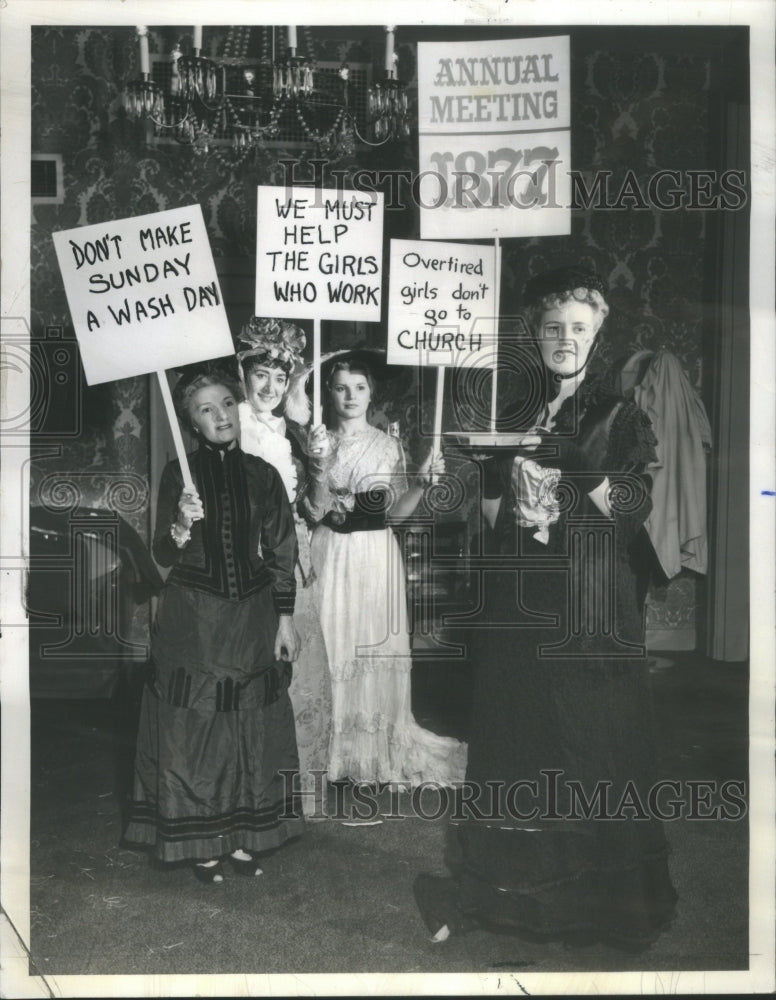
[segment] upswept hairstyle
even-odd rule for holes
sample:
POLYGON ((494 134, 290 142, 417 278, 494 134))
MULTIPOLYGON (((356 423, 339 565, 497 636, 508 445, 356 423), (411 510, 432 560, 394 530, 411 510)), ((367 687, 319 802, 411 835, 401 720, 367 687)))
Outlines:
POLYGON ((190 431, 194 431, 190 413, 190 403, 196 392, 202 388, 213 385, 221 385, 231 392, 237 402, 241 402, 244 398, 242 387, 237 379, 222 368, 212 364, 203 366, 195 371, 184 373, 176 384, 172 392, 172 397, 175 411, 179 419, 190 431))
POLYGON ((600 328, 609 311, 609 307, 605 299, 606 286, 602 280, 594 271, 578 266, 560 267, 536 276, 526 284, 523 298, 529 324, 532 330, 536 331, 545 311, 559 306, 571 301, 583 302, 591 306, 596 318, 596 331, 600 328))
POLYGON ((369 386, 372 396, 374 396, 375 390, 375 381, 374 376, 368 364, 362 360, 335 360, 331 365, 326 375, 325 383, 327 391, 331 391, 334 375, 341 370, 352 374, 362 375, 366 380, 369 386))

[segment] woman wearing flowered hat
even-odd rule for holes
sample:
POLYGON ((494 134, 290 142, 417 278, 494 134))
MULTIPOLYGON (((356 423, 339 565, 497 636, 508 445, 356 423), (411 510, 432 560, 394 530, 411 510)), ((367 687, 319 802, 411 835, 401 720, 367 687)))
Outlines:
MULTIPOLYGON (((253 317, 242 329, 237 357, 246 398, 240 405, 241 448, 248 453, 259 456, 274 466, 284 483, 289 500, 295 506, 306 480, 306 426, 310 421, 311 409, 304 387, 305 368, 303 358, 306 339, 303 329, 284 319, 253 317)), ((325 775, 328 759, 331 711, 331 693, 325 647, 311 588, 309 531, 303 518, 297 513, 295 517, 299 555, 296 568, 297 590, 294 623, 300 635, 300 651, 294 666, 290 693, 295 715, 303 809, 308 814, 325 804, 325 775)))
POLYGON ((635 951, 647 947, 671 918, 676 897, 668 872, 666 839, 651 796, 656 758, 638 570, 650 500, 645 468, 654 458, 654 439, 648 419, 635 405, 620 398, 606 374, 594 375, 589 366, 608 310, 602 279, 586 269, 570 266, 536 277, 525 289, 526 318, 536 346, 536 371, 526 379, 533 393, 513 402, 510 431, 523 432, 522 445, 486 463, 482 512, 493 529, 493 548, 513 562, 511 568, 485 575, 483 628, 472 634, 475 674, 467 781, 484 790, 486 781, 499 783, 494 800, 477 800, 485 818, 470 812, 458 826, 455 847, 448 859, 454 878, 418 877, 415 888, 418 905, 436 941, 476 925, 572 942, 600 940, 635 951))

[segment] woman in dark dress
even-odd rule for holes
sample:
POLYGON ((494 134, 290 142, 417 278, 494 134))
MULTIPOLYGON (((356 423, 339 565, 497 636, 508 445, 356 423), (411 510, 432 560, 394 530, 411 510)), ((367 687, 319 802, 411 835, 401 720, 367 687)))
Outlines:
POLYGON ((292 620, 295 592, 294 569, 297 551, 294 521, 283 484, 273 466, 239 449, 239 384, 218 368, 207 365, 184 374, 173 391, 177 413, 199 438, 199 450, 188 457, 196 492, 184 490, 179 461, 170 462, 161 476, 153 550, 158 564, 172 567, 160 599, 152 635, 152 675, 144 692, 137 745, 134 788, 125 840, 149 846, 158 861, 190 861, 200 882, 215 883, 223 881, 222 857, 227 856, 236 873, 253 876, 263 873, 254 853, 274 848, 303 831, 302 815, 293 815, 290 779, 281 773, 298 771, 293 712, 287 691, 298 643, 292 620))
POLYGON ((646 947, 671 917, 676 897, 668 873, 666 840, 649 793, 654 783, 655 753, 649 679, 643 644, 643 593, 639 580, 644 521, 651 507, 644 469, 654 457, 654 439, 647 417, 616 395, 606 377, 588 373, 588 363, 607 310, 600 278, 578 268, 564 268, 533 280, 526 289, 526 303, 541 365, 531 401, 516 401, 512 430, 525 432, 520 447, 487 461, 482 512, 493 529, 492 546, 511 565, 484 575, 483 620, 471 643, 475 673, 467 779, 477 807, 462 808, 453 825, 448 863, 454 878, 418 877, 415 897, 435 941, 474 926, 508 929, 537 938, 583 942, 599 940, 634 951, 646 947))

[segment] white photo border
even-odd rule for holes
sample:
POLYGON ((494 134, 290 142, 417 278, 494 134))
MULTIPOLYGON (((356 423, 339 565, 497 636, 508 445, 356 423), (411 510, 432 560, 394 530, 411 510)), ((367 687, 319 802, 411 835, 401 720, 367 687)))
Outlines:
MULTIPOLYGON (((774 164, 776 160, 776 99, 773 58, 776 8, 770 0, 673 0, 661 3, 595 0, 580 5, 549 0, 394 0, 389 15, 395 24, 468 24, 480 26, 625 25, 749 25, 751 30, 751 168, 750 309, 751 313, 750 500, 751 683, 750 688, 750 969, 727 972, 522 973, 519 984, 503 974, 499 990, 496 974, 416 975, 30 976, 27 951, 29 940, 30 759, 27 639, 22 586, 28 510, 24 471, 30 448, 17 438, 2 440, 2 490, 0 494, 0 583, 2 734, 2 786, 0 947, 3 957, 0 991, 5 996, 96 996, 352 995, 538 993, 754 993, 774 991, 774 861, 776 857, 774 773, 774 596, 776 589, 774 430, 776 315, 774 307, 774 164)), ((0 69, 2 273, 0 292, 0 335, 5 340, 22 338, 30 325, 30 30, 33 25, 216 23, 250 23, 378 24, 379 8, 359 0, 323 4, 305 0, 263 0, 249 5, 238 0, 192 0, 184 5, 167 0, 0 0, 0 69)), ((5 353, 0 371, 3 419, 27 410, 30 400, 26 371, 7 365, 5 353)))

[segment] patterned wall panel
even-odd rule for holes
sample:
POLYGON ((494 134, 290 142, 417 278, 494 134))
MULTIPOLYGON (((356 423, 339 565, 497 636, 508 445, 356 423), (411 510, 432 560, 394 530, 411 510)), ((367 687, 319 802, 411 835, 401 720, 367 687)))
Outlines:
MULTIPOLYGON (((123 115, 121 95, 124 84, 139 73, 134 29, 35 27, 32 33, 32 151, 63 154, 66 197, 63 204, 33 207, 31 270, 33 336, 42 339, 50 326, 71 327, 51 239, 54 230, 200 203, 215 257, 252 257, 255 252, 255 185, 285 180, 279 161, 284 155, 309 160, 311 150, 265 150, 246 154, 236 164, 228 150, 200 158, 178 145, 149 145, 123 115)), ((649 206, 627 210, 592 207, 574 212, 570 237, 506 240, 503 253, 502 313, 518 311, 523 282, 540 270, 574 259, 595 266, 611 284, 611 311, 598 361, 607 362, 640 348, 668 348, 677 354, 694 384, 702 383, 702 311, 706 216, 703 212, 662 212, 649 206)), ((575 167, 590 184, 596 171, 611 171, 608 188, 615 198, 631 172, 641 186, 656 169, 701 169, 708 166, 711 70, 709 56, 659 51, 606 51, 587 42, 572 51, 572 145, 575 167)), ((35 462, 33 493, 55 472, 88 471, 92 477, 84 500, 93 505, 110 504, 112 476, 125 476, 148 487, 149 395, 145 377, 82 393, 80 438, 63 443, 60 456, 35 462)), ((346 171, 361 167, 417 168, 414 143, 390 150, 346 149, 330 167, 346 171)), ((324 36, 316 49, 317 58, 380 63, 380 37, 365 41, 362 29, 355 38, 324 36)), ((417 424, 417 389, 409 375, 378 409, 378 421, 400 420, 404 430, 417 424)), ((386 213, 386 238, 417 236, 417 210, 408 205, 403 212, 386 213)), ((403 41, 397 48, 400 76, 415 86, 416 46, 403 41)), ((339 327, 329 347, 361 339, 380 340, 380 330, 339 327)), ((131 505, 123 514, 145 538, 148 534, 147 505, 131 505)), ((151 29, 151 51, 169 51, 169 40, 160 29, 151 29)), ((217 51, 225 36, 210 28, 210 48, 217 51)), ((685 605, 696 598, 682 585, 685 605)), ((458 515, 471 516, 470 502, 458 515)))

